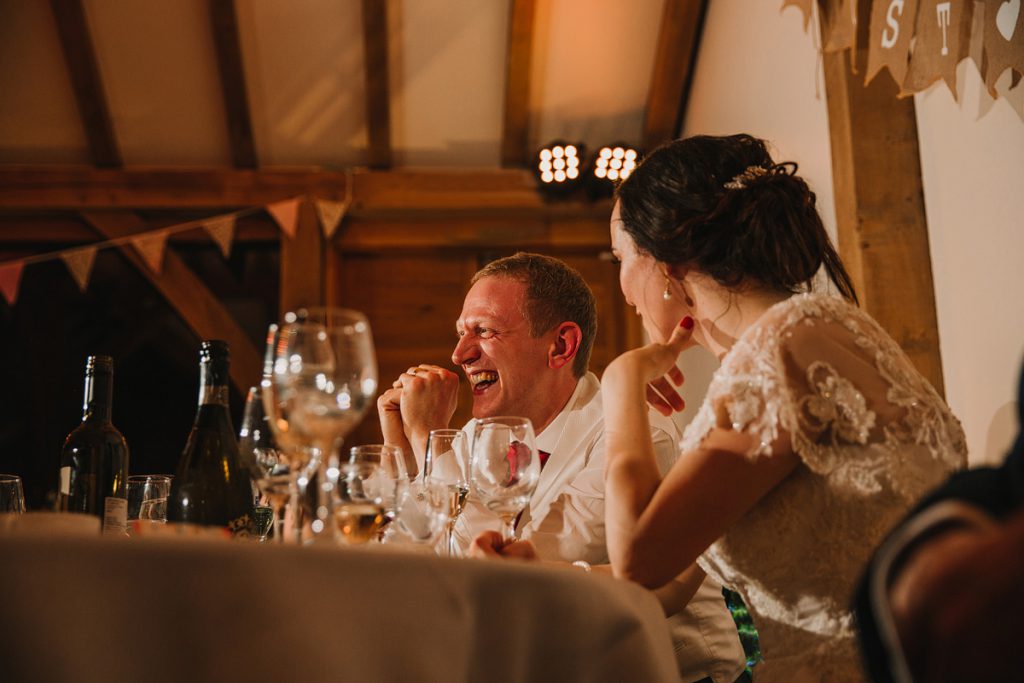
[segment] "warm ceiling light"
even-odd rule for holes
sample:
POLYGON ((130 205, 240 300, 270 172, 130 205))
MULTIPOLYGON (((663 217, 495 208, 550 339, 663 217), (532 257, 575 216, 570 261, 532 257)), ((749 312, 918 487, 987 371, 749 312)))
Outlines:
POLYGON ((587 186, 591 195, 596 197, 611 194, 616 184, 627 178, 636 167, 640 157, 640 151, 622 142, 600 147, 594 156, 588 174, 587 186))
POLYGON ((576 188, 581 178, 582 161, 585 147, 579 143, 573 143, 557 140, 541 147, 536 156, 536 175, 541 186, 546 192, 557 193, 569 192, 576 188))

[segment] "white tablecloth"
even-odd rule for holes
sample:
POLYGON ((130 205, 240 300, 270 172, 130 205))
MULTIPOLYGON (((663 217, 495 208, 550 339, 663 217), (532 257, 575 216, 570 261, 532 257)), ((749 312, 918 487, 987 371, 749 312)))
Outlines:
POLYGON ((518 682, 677 681, 676 667, 663 616, 654 598, 637 587, 597 575, 504 562, 454 560, 385 551, 286 547, 190 539, 0 536, 0 681, 190 681, 358 681, 518 682))

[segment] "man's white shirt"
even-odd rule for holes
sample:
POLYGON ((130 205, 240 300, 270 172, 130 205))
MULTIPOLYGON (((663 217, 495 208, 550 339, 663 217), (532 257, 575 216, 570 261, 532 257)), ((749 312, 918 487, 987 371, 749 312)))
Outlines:
MULTIPOLYGON (((567 561, 583 560, 593 564, 606 564, 608 560, 605 535, 604 496, 605 439, 600 382, 594 374, 589 373, 578 381, 574 392, 561 412, 537 437, 537 449, 550 453, 535 491, 517 524, 517 537, 532 541, 541 559, 567 561)), ((710 676, 715 681, 734 681, 745 668, 745 658, 733 620, 724 603, 720 585, 707 577, 685 610, 668 618, 683 681, 691 681, 710 676)), ((501 527, 498 518, 481 504, 471 491, 466 507, 456 526, 456 542, 463 551, 476 535, 483 531, 501 527)), ((650 414, 652 439, 659 468, 663 476, 678 457, 678 433, 673 421, 652 410, 650 414)), ((471 420, 464 428, 471 444, 475 421, 471 420)))

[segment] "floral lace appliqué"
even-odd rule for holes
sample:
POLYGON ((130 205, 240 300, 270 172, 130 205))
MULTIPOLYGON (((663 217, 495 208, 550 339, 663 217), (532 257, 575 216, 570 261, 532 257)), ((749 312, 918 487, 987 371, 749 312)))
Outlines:
POLYGON ((866 399, 851 381, 842 377, 829 364, 820 361, 810 364, 807 370, 808 384, 814 392, 800 398, 801 420, 811 433, 821 434, 831 427, 833 438, 849 443, 866 444, 871 430, 876 424, 876 414, 867 407, 866 399))

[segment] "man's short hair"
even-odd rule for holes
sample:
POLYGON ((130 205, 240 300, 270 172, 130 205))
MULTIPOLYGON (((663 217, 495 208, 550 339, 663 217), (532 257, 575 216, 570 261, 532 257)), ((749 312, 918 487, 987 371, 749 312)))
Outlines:
POLYGON ((507 277, 523 282, 526 286, 526 306, 523 314, 529 325, 531 334, 538 337, 564 322, 573 322, 581 328, 582 340, 573 364, 573 375, 578 378, 583 376, 587 370, 597 330, 597 319, 595 299, 588 285, 577 271, 559 259, 533 253, 519 252, 511 256, 497 259, 478 271, 472 279, 471 285, 486 277, 507 277))

